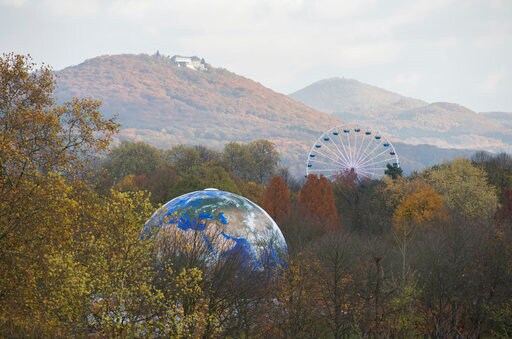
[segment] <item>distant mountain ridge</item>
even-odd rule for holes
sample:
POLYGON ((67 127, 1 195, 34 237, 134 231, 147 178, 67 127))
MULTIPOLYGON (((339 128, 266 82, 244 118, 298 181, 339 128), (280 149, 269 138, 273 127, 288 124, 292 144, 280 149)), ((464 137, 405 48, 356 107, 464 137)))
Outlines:
POLYGON ((486 117, 486 118, 496 122, 508 128, 512 128, 512 112, 482 112, 484 113, 479 113, 481 114, 486 117))
POLYGON ((350 123, 356 123, 378 129, 391 137, 410 144, 428 144, 446 148, 471 149, 483 149, 489 151, 501 151, 512 152, 512 116, 505 113, 497 113, 479 114, 467 108, 457 104, 444 102, 430 103, 415 99, 405 97, 355 80, 340 78, 332 78, 319 81, 294 93, 290 94, 291 97, 308 105, 350 123))
POLYGON ((326 113, 345 113, 356 114, 363 113, 369 115, 384 112, 409 109, 425 105, 426 102, 416 99, 405 97, 378 87, 366 84, 353 79, 339 78, 328 78, 330 79, 321 80, 289 95, 293 99, 297 100, 326 113))
MULTIPOLYGON (((75 96, 96 98, 103 102, 102 111, 108 116, 118 113, 122 128, 118 139, 144 141, 161 148, 169 148, 178 144, 200 144, 219 149, 225 143, 230 141, 245 142, 257 139, 267 139, 275 143, 282 157, 282 165, 289 166, 294 174, 303 174, 309 149, 322 132, 334 126, 344 124, 337 118, 316 110, 287 96, 273 91, 254 81, 205 63, 206 71, 177 66, 169 57, 161 55, 125 55, 102 56, 87 60, 80 64, 55 72, 57 81, 56 96, 60 102, 75 96)), ((396 148, 407 173, 431 164, 432 159, 447 160, 466 153, 450 150, 439 150, 434 147, 418 146, 423 150, 428 148, 428 152, 417 152, 418 148, 405 144, 396 148)), ((379 102, 390 107, 416 107, 424 103, 415 99, 406 99, 388 92, 379 102)))

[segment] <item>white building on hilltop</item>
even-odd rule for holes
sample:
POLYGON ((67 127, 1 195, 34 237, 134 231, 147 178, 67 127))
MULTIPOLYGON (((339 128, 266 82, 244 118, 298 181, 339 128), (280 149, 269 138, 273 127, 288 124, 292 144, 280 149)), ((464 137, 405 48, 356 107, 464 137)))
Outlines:
POLYGON ((172 62, 179 67, 185 67, 196 70, 200 70, 205 71, 207 70, 205 60, 201 59, 196 56, 189 57, 176 55, 171 58, 172 62))

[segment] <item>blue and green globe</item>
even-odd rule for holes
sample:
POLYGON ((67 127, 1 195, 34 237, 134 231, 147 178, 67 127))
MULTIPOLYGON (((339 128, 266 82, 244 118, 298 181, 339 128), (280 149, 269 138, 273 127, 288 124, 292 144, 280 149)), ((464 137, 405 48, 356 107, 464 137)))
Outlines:
POLYGON ((196 253, 199 258, 209 264, 236 257, 241 268, 259 271, 269 268, 274 269, 284 266, 287 254, 287 246, 284 238, 278 226, 270 216, 259 206, 247 198, 228 192, 212 189, 188 193, 180 196, 170 201, 157 210, 147 222, 144 228, 145 234, 156 239, 163 248, 167 246, 173 249, 173 253, 196 253))

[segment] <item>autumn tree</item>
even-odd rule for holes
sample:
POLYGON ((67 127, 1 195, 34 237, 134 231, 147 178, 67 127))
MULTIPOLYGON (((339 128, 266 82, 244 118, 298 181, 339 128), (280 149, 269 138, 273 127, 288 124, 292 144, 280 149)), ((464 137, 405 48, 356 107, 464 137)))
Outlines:
POLYGON ((437 220, 445 218, 446 213, 443 198, 428 185, 426 184, 420 184, 415 190, 404 199, 397 207, 394 214, 393 220, 396 228, 399 229, 406 223, 410 223, 419 226, 427 226, 437 220))
POLYGON ((153 207, 143 192, 133 193, 120 193, 113 190, 108 196, 103 197, 92 194, 85 208, 84 218, 81 223, 84 228, 83 236, 91 239, 82 249, 87 256, 83 264, 87 266, 89 276, 90 300, 84 305, 88 305, 87 326, 95 332, 111 337, 117 337, 125 335, 132 336, 145 330, 151 333, 154 329, 148 321, 148 317, 156 315, 163 302, 162 293, 154 287, 151 283, 156 273, 152 257, 155 253, 152 247, 154 244, 141 238, 141 226, 153 211, 153 207))
POLYGON ((79 179, 87 178, 89 161, 95 153, 105 150, 117 128, 115 121, 104 119, 98 110, 100 102, 86 99, 74 99, 61 105, 55 105, 52 97, 54 82, 51 70, 44 65, 37 70, 30 57, 5 53, 0 60, 0 267, 0 327, 5 328, 8 336, 16 335, 35 336, 50 333, 61 336, 71 333, 68 323, 76 324, 75 331, 84 330, 75 323, 84 317, 82 303, 87 297, 87 272, 76 259, 77 249, 73 242, 81 235, 79 200, 84 184, 79 179))
POLYGON ((54 82, 50 68, 46 66, 36 69, 30 58, 22 55, 6 54, 0 60, 0 126, 1 140, 0 149, 2 189, 11 189, 28 176, 34 176, 35 172, 43 174, 51 172, 67 173, 67 175, 76 174, 79 167, 83 168, 94 154, 105 149, 118 126, 113 120, 104 119, 98 110, 100 102, 86 99, 74 99, 59 106, 55 105, 52 97, 54 82))
POLYGON ((498 202, 495 188, 488 184, 486 172, 481 169, 474 166, 469 160, 460 158, 449 163, 433 167, 422 174, 425 179, 438 193, 442 195, 448 208, 454 212, 469 218, 477 218, 488 219, 494 216, 496 211, 498 202))
POLYGON ((279 226, 289 217, 291 207, 291 203, 288 190, 283 180, 279 176, 275 176, 270 182, 267 187, 263 201, 262 206, 276 222, 279 226))
POLYGON ((339 230, 340 224, 338 214, 335 205, 333 193, 330 182, 323 176, 318 177, 318 176, 314 174, 308 175, 306 183, 300 191, 298 201, 300 209, 315 222, 325 231, 334 231, 339 230))

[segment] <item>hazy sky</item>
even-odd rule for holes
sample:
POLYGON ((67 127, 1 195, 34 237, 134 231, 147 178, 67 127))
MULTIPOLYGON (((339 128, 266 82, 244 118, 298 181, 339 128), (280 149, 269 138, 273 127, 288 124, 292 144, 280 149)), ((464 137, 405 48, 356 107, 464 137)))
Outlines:
POLYGON ((320 79, 338 76, 352 78, 409 96, 432 102, 439 101, 456 102, 478 111, 512 111, 512 0, 309 0, 90 0, 0 0, 0 52, 30 53, 37 62, 44 62, 59 70, 99 55, 127 53, 154 53, 202 56, 215 67, 223 67, 285 94, 298 90, 320 79))

